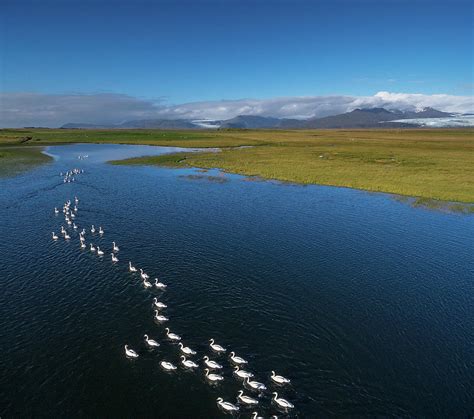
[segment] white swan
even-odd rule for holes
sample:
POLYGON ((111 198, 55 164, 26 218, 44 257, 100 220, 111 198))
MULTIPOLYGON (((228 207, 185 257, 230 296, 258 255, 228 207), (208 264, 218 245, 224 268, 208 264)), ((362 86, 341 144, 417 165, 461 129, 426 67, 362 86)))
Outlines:
POLYGON ((148 281, 145 279, 143 280, 143 284, 145 288, 149 288, 152 287, 152 284, 148 281))
POLYGON ((160 315, 158 311, 156 309, 155 312, 155 317, 154 315, 155 320, 159 321, 160 322, 164 322, 169 320, 170 319, 163 315, 160 315))
POLYGON ((224 379, 224 377, 218 374, 210 373, 209 374, 209 369, 206 368, 205 371, 205 376, 208 380, 212 382, 223 381, 224 379))
POLYGON ((188 355, 195 355, 196 353, 195 351, 188 347, 183 347, 185 346, 181 343, 179 343, 180 350, 185 354, 188 355))
POLYGON ((119 247, 117 246, 116 245, 114 241, 113 244, 113 250, 114 252, 118 252, 119 251, 119 247))
POLYGON ((167 328, 165 329, 167 336, 170 340, 179 341, 181 340, 181 337, 178 335, 174 333, 170 332, 169 328, 167 328))
POLYGON ((76 231, 78 228, 78 226, 74 223, 73 222, 73 227, 76 231))
POLYGON ((243 403, 247 405, 258 405, 259 401, 249 396, 244 396, 242 391, 241 389, 238 393, 237 399, 243 403))
POLYGON ((161 361, 160 364, 164 369, 169 371, 178 369, 177 368, 177 367, 171 363, 166 361, 161 361))
POLYGON ((137 270, 137 268, 133 266, 132 265, 130 261, 129 262, 129 271, 132 272, 136 272, 137 270))
POLYGON ((234 362, 236 364, 247 364, 248 362, 244 359, 240 357, 235 355, 235 352, 231 352, 229 356, 233 363, 234 362))
POLYGON ((211 369, 221 369, 224 367, 218 363, 212 360, 209 360, 209 357, 205 356, 203 358, 205 364, 211 369))
POLYGON ((133 358, 138 358, 139 356, 137 352, 132 349, 129 349, 127 344, 126 346, 125 344, 125 352, 126 356, 133 358))
POLYGON ((294 405, 290 402, 285 399, 281 398, 278 398, 278 394, 275 392, 273 392, 274 397, 272 400, 280 407, 286 409, 290 409, 294 408, 294 405))
POLYGON ((144 337, 146 344, 150 347, 159 347, 160 345, 157 341, 149 338, 148 335, 145 334, 144 337))
POLYGON ((53 232, 52 233, 52 239, 54 240, 58 240, 58 236, 53 232))
POLYGON ((229 402, 225 402, 222 398, 217 398, 217 405, 221 407, 223 410, 231 412, 234 412, 239 410, 239 408, 233 404, 229 402))
POLYGON ((54 213, 57 214, 59 213, 59 211, 55 206, 54 211, 54 213))
POLYGON ((248 377, 245 382, 247 385, 253 389, 260 391, 262 391, 266 390, 266 386, 262 383, 257 381, 250 381, 250 380, 248 377))
POLYGON ((280 375, 276 375, 275 372, 276 371, 272 371, 272 375, 270 377, 275 383, 280 384, 286 384, 291 382, 290 380, 280 375))
POLYGON ((104 253, 101 249, 100 251, 100 247, 98 245, 97 248, 97 254, 101 256, 105 254, 104 253))
POLYGON ((140 268, 140 275, 142 279, 149 279, 149 275, 148 275, 143 271, 144 270, 140 268))
POLYGON ((158 301, 156 297, 154 297, 153 302, 154 306, 160 309, 163 308, 167 308, 167 305, 163 303, 158 301))
POLYGON ((74 213, 70 213, 70 217, 73 219, 75 219, 75 214, 74 213))
POLYGON ((226 352, 226 349, 224 348, 220 345, 214 343, 214 339, 210 339, 210 345, 211 349, 217 352, 226 352))
POLYGON ((81 240, 81 245, 79 246, 83 249, 87 247, 86 246, 84 242, 82 241, 81 240))
POLYGON ((99 234, 102 235, 104 234, 104 231, 100 225, 99 230, 99 234))
POLYGON ((156 277, 155 279, 155 284, 154 284, 156 288, 163 289, 167 287, 167 285, 161 282, 160 283, 156 277))
POLYGON ((67 233, 67 231, 64 235, 64 237, 67 241, 68 240, 71 238, 67 233))
POLYGON ((183 355, 180 357, 182 361, 181 361, 184 366, 188 368, 196 368, 199 366, 194 361, 190 360, 186 360, 185 356, 183 355))
POLYGON ((92 232, 90 233, 95 233, 96 229, 95 231, 95 228, 93 224, 90 230, 92 232))
POLYGON ((249 378, 254 376, 254 374, 250 372, 244 370, 240 370, 238 366, 235 366, 234 369, 234 374, 241 378, 249 378))
POLYGON ((72 223, 70 219, 68 219, 67 222, 68 225, 71 225, 72 223))
POLYGON ((92 245, 94 244, 90 243, 90 250, 91 252, 95 252, 96 250, 96 248, 92 245))
POLYGON ((113 254, 115 253, 111 253, 111 258, 112 262, 116 263, 117 262, 120 260, 113 254))

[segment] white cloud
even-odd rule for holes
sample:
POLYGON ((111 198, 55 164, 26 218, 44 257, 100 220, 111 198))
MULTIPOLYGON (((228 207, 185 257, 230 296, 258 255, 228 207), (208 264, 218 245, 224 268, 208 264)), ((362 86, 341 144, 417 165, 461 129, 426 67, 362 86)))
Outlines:
POLYGON ((115 93, 80 94, 4 93, 0 93, 0 126, 5 127, 38 126, 56 127, 68 122, 76 122, 106 124, 119 123, 126 120, 159 118, 174 119, 228 119, 241 114, 246 114, 287 118, 301 118, 320 117, 350 111, 356 108, 373 107, 384 107, 390 109, 412 110, 427 107, 432 107, 444 111, 460 113, 474 113, 474 96, 458 96, 442 94, 431 95, 403 93, 379 92, 372 96, 326 96, 286 97, 266 99, 245 99, 195 102, 176 105, 166 105, 162 102, 143 99, 115 93))

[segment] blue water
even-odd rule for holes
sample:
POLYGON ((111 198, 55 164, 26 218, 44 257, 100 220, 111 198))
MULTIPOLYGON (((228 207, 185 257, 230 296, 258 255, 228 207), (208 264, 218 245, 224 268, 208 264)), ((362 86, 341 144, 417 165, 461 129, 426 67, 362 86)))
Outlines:
MULTIPOLYGON (((200 363, 203 355, 210 354, 209 337, 250 361, 246 368, 269 388, 259 399, 259 409, 240 408, 243 419, 256 409, 260 415, 286 417, 269 400, 276 387, 268 380, 271 369, 293 381, 276 391, 296 406, 290 417, 402 416, 433 417, 468 417, 474 413, 472 400, 473 342, 474 217, 413 208, 386 195, 340 188, 286 185, 275 182, 251 181, 239 176, 194 170, 107 165, 107 159, 173 151, 157 147, 114 145, 53 146, 47 151, 56 157, 54 162, 18 176, 0 180, 0 417, 42 416, 189 417, 211 418, 224 416, 215 404, 217 396, 234 403, 242 382, 233 377, 227 355, 210 355, 224 366, 224 383, 212 387, 204 380, 203 369, 188 373, 179 364, 179 348, 165 339, 164 328, 153 321, 152 296, 157 296, 169 306, 163 311, 170 319, 168 326, 183 337, 183 342, 199 353, 193 359, 200 363), (52 210, 77 195, 80 199, 76 223, 81 227, 104 226, 105 236, 87 234, 87 239, 105 250, 104 258, 80 249, 77 234, 71 230, 71 241, 50 239, 65 219, 52 210), (169 285, 165 292, 144 290, 137 275, 127 272, 128 260, 169 285), (58 173, 76 167, 86 170, 74 183, 64 184, 58 173), (150 351, 143 343, 144 332, 161 343, 160 349, 150 351), (112 239, 120 246, 119 262, 113 266, 109 256, 112 239), (141 356, 133 361, 124 357, 123 344, 129 344, 141 356), (173 374, 164 372, 158 364, 163 359, 180 366, 173 374), (89 154, 89 159, 77 160, 79 154, 89 154)), ((258 396, 247 389, 244 394, 258 396)))

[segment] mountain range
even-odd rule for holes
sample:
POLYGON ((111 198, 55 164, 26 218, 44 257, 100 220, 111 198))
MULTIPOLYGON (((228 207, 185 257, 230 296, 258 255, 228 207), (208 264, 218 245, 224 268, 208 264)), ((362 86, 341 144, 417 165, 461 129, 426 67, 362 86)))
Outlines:
POLYGON ((126 121, 120 124, 102 124, 68 123, 60 127, 69 129, 188 129, 216 128, 221 129, 306 129, 355 128, 376 128, 415 127, 419 125, 409 120, 425 118, 444 118, 453 117, 453 114, 430 108, 425 108, 419 111, 388 110, 384 108, 368 108, 362 109, 358 108, 349 112, 320 118, 312 118, 304 120, 298 119, 290 119, 251 115, 240 115, 230 119, 220 121, 212 120, 166 119, 151 119, 126 121))

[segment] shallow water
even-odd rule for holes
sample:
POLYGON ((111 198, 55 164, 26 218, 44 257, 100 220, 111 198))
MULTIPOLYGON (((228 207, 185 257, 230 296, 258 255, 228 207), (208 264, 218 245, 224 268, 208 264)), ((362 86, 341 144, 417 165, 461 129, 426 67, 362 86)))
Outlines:
MULTIPOLYGON (((211 338, 249 360, 248 368, 273 391, 268 379, 271 369, 291 379, 293 384, 277 391, 295 404, 294 417, 378 416, 464 417, 472 414, 472 373, 474 246, 474 216, 443 213, 412 207, 385 195, 331 187, 282 185, 275 182, 249 182, 239 176, 151 167, 104 165, 107 160, 175 150, 156 147, 113 145, 73 145, 48 148, 55 162, 10 179, 0 179, 0 346, 0 416, 5 417, 45 416, 220 417, 215 401, 218 396, 233 402, 241 385, 233 376, 226 356, 211 356, 225 365, 223 384, 211 387, 200 372, 163 373, 158 362, 163 359, 178 363, 178 348, 164 339, 164 327, 153 323, 152 296, 168 304, 169 327, 202 357, 210 352, 206 342, 211 338), (86 238, 107 251, 103 258, 81 249, 75 232, 70 241, 51 241, 51 231, 58 232, 65 219, 52 210, 77 195, 79 199, 78 226, 103 225, 106 235, 86 238), (128 260, 169 285, 165 292, 147 291, 127 269, 128 260), (58 172, 77 167, 85 169, 75 183, 63 184, 58 172), (158 350, 148 351, 143 342, 144 332, 162 343, 158 350), (126 342, 140 353, 139 360, 125 359, 122 347, 126 342), (112 239, 120 246, 119 263, 113 266, 109 256, 112 239), (209 176, 226 178, 226 182, 205 179, 209 176), (89 159, 77 160, 78 154, 89 154, 89 159)), ((267 416, 277 413, 268 392, 260 398, 259 413, 267 416)), ((249 417, 253 409, 242 409, 242 417, 249 417)))

